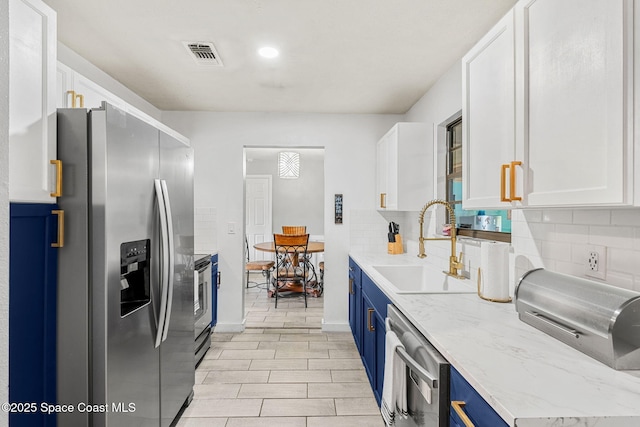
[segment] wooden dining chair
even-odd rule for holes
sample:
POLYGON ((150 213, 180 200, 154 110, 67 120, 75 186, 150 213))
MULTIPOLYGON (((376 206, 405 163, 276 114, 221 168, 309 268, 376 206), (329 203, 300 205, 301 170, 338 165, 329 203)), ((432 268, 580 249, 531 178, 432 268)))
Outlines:
POLYGON ((309 272, 308 265, 305 261, 301 263, 295 262, 302 257, 306 259, 309 235, 307 234, 298 235, 274 234, 274 242, 276 258, 275 276, 273 293, 275 297, 275 307, 277 309, 278 299, 283 292, 282 297, 287 296, 292 296, 302 291, 305 308, 307 307, 307 288, 309 272))
POLYGON ((246 263, 245 261, 246 281, 246 288, 253 287, 257 287, 262 285, 266 285, 268 287, 271 280, 271 272, 275 265, 275 261, 263 260, 257 260, 251 261, 249 253, 248 240, 245 235, 246 263), (266 281, 264 283, 252 282, 249 279, 249 275, 251 271, 258 271, 262 273, 266 277, 266 281), (250 283, 254 285, 250 286, 250 283))

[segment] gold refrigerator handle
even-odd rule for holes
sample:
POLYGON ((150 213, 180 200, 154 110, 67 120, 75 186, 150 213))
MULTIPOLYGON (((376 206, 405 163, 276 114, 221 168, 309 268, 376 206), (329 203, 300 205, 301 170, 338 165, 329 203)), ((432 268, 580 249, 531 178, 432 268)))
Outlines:
POLYGON ((463 423, 465 427, 475 427, 473 423, 466 414, 463 409, 466 404, 464 401, 451 401, 451 406, 454 410, 460 419, 463 423))
POLYGON ((513 201, 521 201, 523 197, 516 196, 516 166, 520 166, 522 165, 522 161, 512 161, 510 165, 510 200, 513 201))
POLYGON ((64 214, 64 210, 52 210, 52 215, 57 215, 58 219, 58 225, 57 242, 51 243, 51 247, 60 248, 64 247, 64 231, 65 225, 64 214))
POLYGON ((50 160, 50 164, 52 164, 56 166, 56 184, 55 191, 51 193, 50 194, 51 197, 58 197, 62 196, 62 161, 60 160, 50 160))

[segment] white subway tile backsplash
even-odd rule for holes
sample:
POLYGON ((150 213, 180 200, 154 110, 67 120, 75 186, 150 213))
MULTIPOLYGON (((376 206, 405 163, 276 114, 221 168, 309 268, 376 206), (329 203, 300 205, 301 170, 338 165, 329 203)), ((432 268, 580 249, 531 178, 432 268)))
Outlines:
POLYGON ((536 210, 524 210, 522 211, 523 219, 524 221, 530 224, 531 223, 541 222, 542 220, 542 211, 536 210))
POLYGON ((611 211, 606 209, 594 210, 584 209, 586 210, 574 210, 573 215, 573 223, 576 224, 599 225, 607 225, 611 224, 611 211))
POLYGON ((557 224, 556 227, 554 239, 560 241, 567 241, 573 243, 579 243, 586 244, 588 241, 588 234, 589 230, 588 226, 584 225, 577 225, 557 224))
POLYGON ((613 247, 627 249, 632 249, 633 245, 633 241, 631 237, 634 235, 634 230, 630 227, 620 227, 610 226, 606 227, 602 226, 591 226, 589 230, 589 238, 588 240, 590 244, 601 245, 609 247, 613 247))
POLYGON ((609 271, 626 272, 635 275, 640 275, 640 258, 638 252, 615 248, 608 248, 607 268, 609 271))
POLYGON ((630 290, 640 291, 640 283, 634 280, 633 276, 627 273, 617 272, 607 272, 605 283, 630 290))
POLYGON ((611 224, 619 226, 633 226, 637 227, 640 226, 640 208, 635 208, 633 209, 628 209, 612 210, 611 215, 611 224))
POLYGON ((550 259, 556 261, 560 261, 571 262, 571 244, 567 242, 551 241, 543 241, 541 254, 543 258, 550 259))
POLYGON ((569 210, 546 210, 542 212, 542 222, 546 223, 563 224, 571 224, 573 220, 573 211, 569 210))

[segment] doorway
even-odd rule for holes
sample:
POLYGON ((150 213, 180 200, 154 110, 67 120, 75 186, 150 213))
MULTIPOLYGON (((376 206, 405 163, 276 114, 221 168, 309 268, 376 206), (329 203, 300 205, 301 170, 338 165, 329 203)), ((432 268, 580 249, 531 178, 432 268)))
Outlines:
MULTIPOLYGON (((245 231, 247 239, 249 260, 272 260, 274 254, 255 250, 253 244, 273 240, 273 233, 280 233, 283 225, 305 225, 312 241, 324 241, 324 148, 306 147, 244 147, 245 170, 245 231), (300 161, 297 178, 281 178, 278 174, 278 154, 283 151, 297 153, 300 161)), ((302 299, 294 298, 279 301, 275 310, 273 298, 268 297, 266 279, 261 272, 250 273, 251 288, 245 287, 245 311, 247 328, 321 328, 323 312, 323 298, 308 297, 308 308, 305 309, 302 299)), ((312 262, 317 268, 324 259, 324 254, 314 254, 312 262)))

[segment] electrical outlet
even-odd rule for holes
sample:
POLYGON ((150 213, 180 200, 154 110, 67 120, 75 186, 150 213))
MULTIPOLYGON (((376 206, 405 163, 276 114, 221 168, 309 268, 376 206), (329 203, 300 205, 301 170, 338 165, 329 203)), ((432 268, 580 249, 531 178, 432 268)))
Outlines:
POLYGON ((599 246, 593 245, 588 247, 587 246, 585 257, 586 261, 585 266, 585 275, 589 277, 605 280, 606 276, 606 265, 607 251, 605 246, 599 246))

